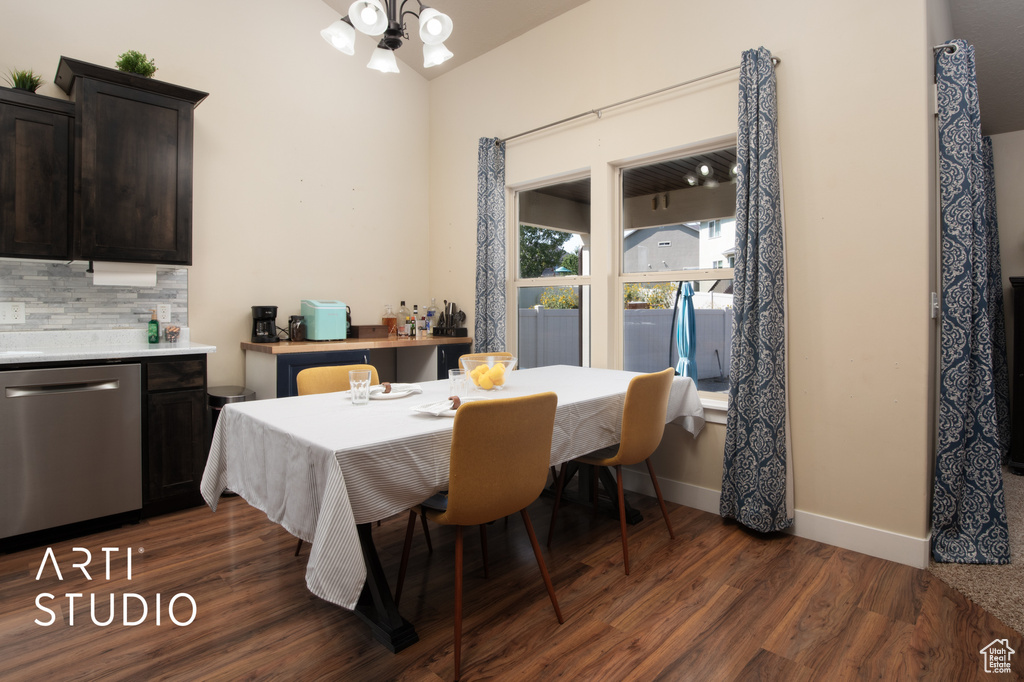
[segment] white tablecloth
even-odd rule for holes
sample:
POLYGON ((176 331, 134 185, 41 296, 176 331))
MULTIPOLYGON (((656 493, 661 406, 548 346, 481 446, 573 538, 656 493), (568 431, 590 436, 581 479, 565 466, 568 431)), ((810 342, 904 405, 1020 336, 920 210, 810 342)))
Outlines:
MULTIPOLYGON (((219 417, 201 487, 204 499, 214 511, 221 493, 229 488, 294 535, 311 543, 306 578, 308 588, 323 599, 353 609, 367 577, 355 525, 379 520, 406 510, 447 487, 453 418, 424 415, 411 408, 447 398, 447 380, 421 383, 423 393, 393 400, 373 400, 366 406, 353 406, 345 392, 226 404, 219 417)), ((550 464, 554 465, 619 442, 624 395, 633 372, 563 366, 553 366, 510 372, 504 390, 472 394, 498 398, 526 395, 550 390, 559 395, 550 464)), ((696 436, 705 422, 695 386, 689 378, 675 378, 665 422, 676 422, 696 436)))

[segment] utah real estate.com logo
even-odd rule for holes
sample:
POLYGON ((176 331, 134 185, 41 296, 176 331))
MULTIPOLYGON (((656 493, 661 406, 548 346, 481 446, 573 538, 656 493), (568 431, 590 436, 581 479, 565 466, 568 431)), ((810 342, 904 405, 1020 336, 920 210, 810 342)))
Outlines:
POLYGON ((1008 640, 1004 638, 994 640, 983 648, 978 652, 984 657, 984 673, 1007 673, 1011 672, 1010 657, 1017 652, 1010 647, 1008 640))

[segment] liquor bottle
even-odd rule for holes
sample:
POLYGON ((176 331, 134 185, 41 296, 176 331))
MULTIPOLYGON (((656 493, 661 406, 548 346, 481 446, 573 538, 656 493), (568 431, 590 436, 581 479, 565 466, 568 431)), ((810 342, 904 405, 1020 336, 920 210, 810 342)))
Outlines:
POLYGON ((382 317, 382 326, 387 327, 387 332, 389 337, 397 336, 397 318, 392 305, 386 303, 382 317))
POLYGON ((409 337, 409 320, 411 313, 403 300, 400 305, 397 321, 398 325, 397 333, 399 337, 409 337))
POLYGON ((431 305, 427 308, 425 330, 428 335, 432 334, 437 320, 439 310, 436 305, 436 299, 431 297, 431 305))
POLYGON ((418 331, 419 325, 418 321, 419 317, 418 305, 414 304, 411 318, 410 322, 411 326, 410 331, 410 338, 418 338, 419 334, 418 331))

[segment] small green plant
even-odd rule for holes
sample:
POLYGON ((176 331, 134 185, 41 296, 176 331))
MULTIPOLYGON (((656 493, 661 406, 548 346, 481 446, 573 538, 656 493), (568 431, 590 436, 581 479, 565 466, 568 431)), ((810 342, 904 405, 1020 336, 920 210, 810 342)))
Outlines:
POLYGON ((130 50, 119 55, 116 65, 119 70, 140 75, 151 79, 157 69, 155 65, 155 60, 149 58, 143 53, 134 50, 130 50))
POLYGON ((10 70, 8 76, 4 78, 12 88, 35 92, 43 82, 42 78, 30 70, 10 70))

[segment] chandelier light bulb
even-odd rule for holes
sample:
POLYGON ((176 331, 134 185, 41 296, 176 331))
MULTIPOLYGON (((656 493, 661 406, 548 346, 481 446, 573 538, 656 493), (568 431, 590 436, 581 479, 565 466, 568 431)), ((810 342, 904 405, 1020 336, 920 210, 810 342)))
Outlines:
POLYGON ((364 22, 368 24, 371 24, 375 23, 377 16, 376 10, 370 5, 365 5, 361 11, 361 17, 364 22))
POLYGON ((703 163, 698 166, 698 171, 702 177, 708 177, 711 173, 710 167, 706 164, 703 163))
POLYGON ((437 18, 433 18, 426 23, 426 28, 430 35, 435 36, 439 35, 442 30, 442 24, 437 18))

